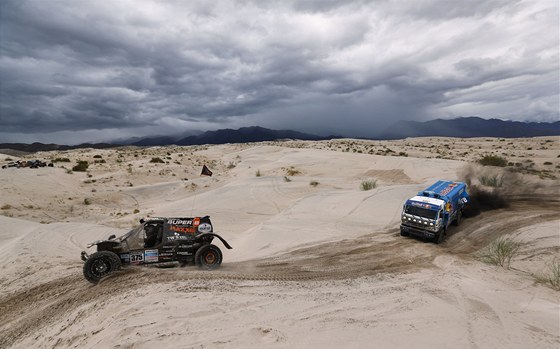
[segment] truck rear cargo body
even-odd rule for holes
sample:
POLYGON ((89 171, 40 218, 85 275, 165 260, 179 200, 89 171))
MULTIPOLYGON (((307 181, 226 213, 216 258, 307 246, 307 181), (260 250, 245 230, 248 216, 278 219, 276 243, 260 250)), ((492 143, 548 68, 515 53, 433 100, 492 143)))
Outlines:
POLYGON ((431 239, 437 243, 441 242, 448 228, 451 223, 458 225, 462 218, 463 211, 469 200, 466 184, 461 182, 445 181, 440 180, 406 201, 403 207, 400 230, 402 236, 413 235, 431 239))

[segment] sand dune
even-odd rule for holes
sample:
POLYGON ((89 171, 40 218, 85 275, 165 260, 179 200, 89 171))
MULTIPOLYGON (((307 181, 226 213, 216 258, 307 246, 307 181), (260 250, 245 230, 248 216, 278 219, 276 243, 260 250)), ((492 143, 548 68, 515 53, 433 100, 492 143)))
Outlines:
POLYGON ((560 343, 560 293, 536 278, 556 258, 560 258, 560 205, 557 199, 559 137, 513 140, 512 145, 499 139, 455 140, 429 138, 387 142, 346 140, 322 142, 275 142, 218 146, 134 148, 39 153, 32 156, 49 160, 67 156, 69 163, 58 162, 55 168, 0 170, 0 289, 0 348, 91 348, 95 347, 146 348, 156 345, 167 348, 356 348, 360 347, 421 348, 557 348, 560 343), (125 233, 143 216, 188 216, 210 214, 216 230, 235 248, 224 252, 224 263, 218 271, 203 272, 191 267, 171 269, 130 268, 92 287, 82 276, 80 253, 90 241, 125 233), (476 172, 486 171, 471 162, 480 155, 505 152, 514 163, 523 160, 527 148, 540 149, 532 169, 514 165, 532 193, 510 199, 509 208, 487 211, 466 220, 440 246, 400 236, 397 231, 403 201, 437 179, 462 179, 465 166, 474 166, 476 172), (509 270, 485 264, 474 257, 493 237, 504 235, 523 241, 522 249, 509 270), (77 159, 91 162, 87 172, 70 171, 77 159), (362 180, 377 180, 377 188, 367 191, 359 190, 362 180), (435 158, 433 149, 444 149, 455 158, 435 158), (208 164, 215 176, 200 177, 201 164, 208 164), (395 149, 391 154, 375 155, 386 148, 395 149), (167 163, 149 162, 157 156, 167 163))

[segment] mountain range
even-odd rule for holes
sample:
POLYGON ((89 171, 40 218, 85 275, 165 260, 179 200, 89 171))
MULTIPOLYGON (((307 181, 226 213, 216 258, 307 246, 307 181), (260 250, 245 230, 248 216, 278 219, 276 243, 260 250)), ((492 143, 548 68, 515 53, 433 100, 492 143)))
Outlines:
MULTIPOLYGON (((476 137, 490 137, 511 138, 560 135, 560 121, 546 123, 510 121, 495 119, 484 119, 477 117, 464 117, 453 119, 437 119, 423 122, 411 121, 399 121, 370 139, 402 139, 410 137, 425 137, 430 136, 467 138, 476 137)), ((107 148, 125 145, 142 146, 191 145, 259 142, 286 139, 309 140, 323 140, 341 138, 343 136, 328 136, 324 137, 290 130, 273 130, 256 126, 237 129, 222 129, 184 137, 178 136, 156 136, 121 140, 111 143, 86 143, 72 146, 66 145, 35 143, 30 144, 18 143, 0 143, 0 149, 11 149, 21 151, 30 152, 84 148, 107 148)))
POLYGON ((453 137, 465 138, 480 137, 492 137, 511 138, 528 137, 560 135, 560 121, 550 123, 544 122, 541 123, 533 122, 506 121, 498 119, 484 119, 477 117, 465 117, 453 119, 437 119, 424 122, 410 121, 398 121, 376 137, 382 139, 403 139, 409 137, 423 137, 430 136, 453 137))

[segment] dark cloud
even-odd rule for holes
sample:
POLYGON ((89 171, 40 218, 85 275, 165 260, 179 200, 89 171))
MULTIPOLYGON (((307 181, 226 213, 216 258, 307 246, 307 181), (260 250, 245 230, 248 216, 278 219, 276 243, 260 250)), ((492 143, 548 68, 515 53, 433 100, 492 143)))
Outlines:
POLYGON ((96 141, 127 136, 252 125, 294 129, 308 132, 371 136, 398 119, 423 119, 469 115, 520 120, 550 121, 559 119, 558 4, 554 1, 530 2, 495 0, 458 1, 424 0, 405 2, 388 0, 370 1, 167 1, 143 0, 133 1, 91 2, 67 0, 46 1, 0 0, 0 141, 60 140, 62 135, 67 142, 96 141))

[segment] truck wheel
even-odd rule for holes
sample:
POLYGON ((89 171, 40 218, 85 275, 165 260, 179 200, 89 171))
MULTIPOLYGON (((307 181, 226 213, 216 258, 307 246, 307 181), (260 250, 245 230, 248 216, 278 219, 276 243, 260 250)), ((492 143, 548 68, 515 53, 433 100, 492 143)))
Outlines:
POLYGON ((434 242, 435 244, 439 244, 443 241, 445 233, 445 230, 441 230, 434 238, 434 242))
POLYGON ((405 231, 402 229, 400 229, 400 235, 403 236, 409 236, 409 233, 405 231))
POLYGON ((207 269, 214 269, 220 266, 222 259, 222 253, 220 249, 216 246, 212 244, 206 244, 199 248, 195 254, 195 262, 200 268, 207 269))
POLYGON ((102 278, 120 269, 122 264, 119 257, 115 253, 108 251, 101 251, 93 254, 88 258, 84 264, 83 271, 84 277, 90 282, 95 284, 99 282, 102 278))
POLYGON ((462 211, 458 211, 456 219, 451 223, 455 226, 459 226, 462 220, 462 211))

